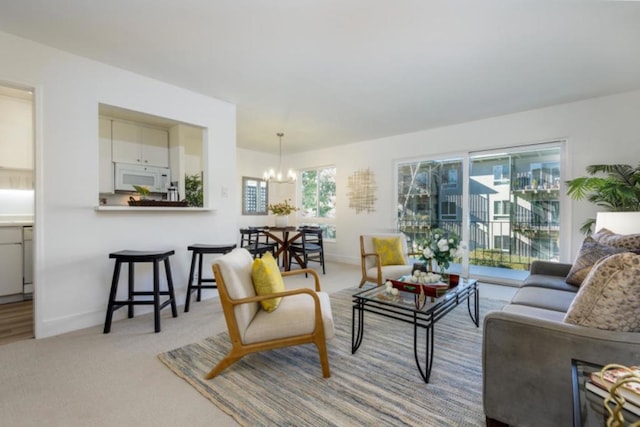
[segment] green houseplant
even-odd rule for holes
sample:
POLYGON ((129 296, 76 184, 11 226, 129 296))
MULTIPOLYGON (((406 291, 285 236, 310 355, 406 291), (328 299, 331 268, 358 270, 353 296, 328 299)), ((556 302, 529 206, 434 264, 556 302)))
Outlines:
MULTIPOLYGON (((624 164, 615 164, 609 165, 597 164, 587 166, 586 170, 589 176, 576 178, 567 182, 568 187, 567 194, 575 200, 585 199, 611 212, 640 211, 640 164, 634 168, 630 165, 624 164)), ((580 229, 585 234, 591 234, 591 228, 595 222, 595 218, 588 218, 580 229)))
POLYGON ((140 200, 145 200, 150 191, 148 187, 144 186, 133 185, 134 189, 140 194, 140 200))
POLYGON ((185 175, 185 199, 190 207, 203 207, 203 182, 202 178, 200 174, 195 174, 193 175, 185 175))

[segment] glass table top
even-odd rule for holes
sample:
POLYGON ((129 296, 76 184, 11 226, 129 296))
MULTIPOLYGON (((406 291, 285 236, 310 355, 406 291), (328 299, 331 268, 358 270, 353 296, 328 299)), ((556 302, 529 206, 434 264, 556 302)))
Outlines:
POLYGON ((460 277, 458 285, 450 287, 431 284, 424 284, 425 296, 424 301, 420 305, 418 288, 418 284, 412 283, 406 281, 407 277, 404 276, 396 281, 392 281, 397 291, 391 291, 386 284, 361 291, 352 295, 354 298, 379 303, 413 311, 426 312, 451 299, 462 293, 469 292, 471 288, 475 288, 477 281, 474 279, 464 278, 460 277), (401 290, 403 288, 408 289, 415 288, 411 291, 401 290))

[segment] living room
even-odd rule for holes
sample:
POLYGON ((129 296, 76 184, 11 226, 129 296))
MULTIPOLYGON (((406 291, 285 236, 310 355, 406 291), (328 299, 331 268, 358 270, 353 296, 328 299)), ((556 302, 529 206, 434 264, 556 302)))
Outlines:
MULTIPOLYGON (((589 19, 583 24, 572 22, 573 28, 590 28, 588 40, 603 38, 602 44, 576 43, 576 51, 595 49, 600 53, 621 48, 620 56, 596 58, 594 67, 587 69, 580 63, 555 84, 567 88, 550 104, 541 103, 501 112, 491 111, 491 94, 457 92, 454 87, 445 95, 433 92, 426 103, 436 110, 449 94, 462 102, 481 103, 472 119, 409 130, 398 125, 399 132, 354 139, 351 143, 332 146, 317 140, 313 149, 299 150, 295 145, 303 142, 305 133, 294 129, 307 123, 306 117, 299 117, 300 125, 281 120, 279 115, 260 136, 264 151, 244 147, 240 124, 242 104, 236 105, 228 93, 212 96, 145 73, 57 47, 55 39, 39 40, 37 34, 20 36, 12 27, 27 17, 8 14, 14 6, 8 6, 0 25, 1 81, 30 88, 35 90, 36 161, 34 242, 35 246, 35 334, 38 340, 102 325, 113 266, 107 255, 115 250, 169 247, 177 250, 172 264, 174 277, 187 277, 190 259, 187 246, 195 242, 237 242, 239 227, 273 221, 271 217, 241 216, 242 176, 261 176, 265 168, 278 163, 276 132, 284 131, 284 166, 302 169, 328 165, 336 166, 339 210, 334 223, 339 233, 337 241, 327 243, 327 258, 333 262, 359 266, 359 234, 395 229, 395 162, 415 158, 441 158, 482 150, 492 150, 564 140, 563 179, 583 176, 587 165, 598 163, 636 163, 640 156, 640 120, 640 88, 635 28, 624 26, 639 12, 635 2, 620 2, 612 13, 618 21, 605 29, 593 9, 588 11, 589 19), (98 109, 101 102, 209 128, 208 177, 208 197, 212 210, 200 212, 159 213, 97 212, 98 152, 98 109), (375 210, 361 214, 348 207, 348 179, 355 171, 370 169, 375 175, 377 187, 375 210), (572 85, 590 73, 598 74, 602 85, 583 93, 572 92, 572 85)), ((578 226, 598 210, 592 203, 574 201, 563 195, 560 261, 571 262, 584 239, 578 226)), ((540 58, 530 74, 553 71, 562 58, 540 58)), ((272 191, 273 200, 297 197, 295 186, 272 191)), ((541 89, 529 82, 530 73, 511 77, 534 94, 541 89)), ((485 88, 483 81, 474 80, 473 63, 459 79, 473 80, 478 88, 485 88)), ((291 57, 269 67, 294 69, 296 64, 291 57)), ((523 92, 494 95, 496 104, 503 98, 525 97, 523 92)), ((197 340, 195 336, 186 334, 176 346, 197 340)), ((176 288, 184 302, 185 285, 180 281, 176 288)), ((378 119, 374 116, 359 126, 365 129, 378 119)), ((147 322, 140 325, 139 334, 149 333, 147 322)), ((350 70, 338 67, 330 72, 350 74, 350 70)), ((458 46, 459 58, 466 58, 464 46, 458 46)), ((337 101, 335 122, 339 122, 340 105, 337 101)), ((568 50, 564 67, 573 62, 568 50)), ((44 359, 31 355, 36 363, 46 363, 44 359)), ((545 39, 544 49, 556 42, 545 39)), ((503 38, 498 34, 489 39, 498 42, 503 38)), ((383 46, 370 46, 384 54, 383 46)), ((409 116, 416 112, 404 111, 399 114, 409 116)), ((357 22, 356 12, 349 16, 357 22)))

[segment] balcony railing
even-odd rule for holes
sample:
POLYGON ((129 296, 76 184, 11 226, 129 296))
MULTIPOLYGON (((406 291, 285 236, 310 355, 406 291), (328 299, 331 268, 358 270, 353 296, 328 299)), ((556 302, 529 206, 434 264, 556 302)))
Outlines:
MULTIPOLYGON (((559 226, 558 222, 533 220, 535 221, 513 223, 506 221, 472 221, 470 225, 468 247, 469 265, 484 266, 523 270, 528 270, 533 260, 558 261, 559 257, 559 226)), ((433 227, 451 231, 462 237, 462 223, 458 221, 444 221, 433 224, 423 221, 403 221, 399 226, 399 230, 407 235, 410 247, 415 247, 426 239, 429 232, 433 227)))

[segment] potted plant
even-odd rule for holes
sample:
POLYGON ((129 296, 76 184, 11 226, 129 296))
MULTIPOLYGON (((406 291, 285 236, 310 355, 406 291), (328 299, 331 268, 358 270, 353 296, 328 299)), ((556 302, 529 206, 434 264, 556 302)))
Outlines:
POLYGON ((287 199, 283 202, 274 204, 269 204, 268 207, 269 211, 276 216, 276 227, 283 227, 287 226, 287 216, 294 212, 300 210, 291 203, 291 199, 287 199))
MULTIPOLYGON (((585 199, 611 212, 640 211, 640 164, 634 168, 630 165, 624 164, 615 164, 609 165, 597 164, 587 166, 586 170, 589 176, 576 178, 566 182, 568 186, 567 194, 575 200, 585 199), (602 173, 606 176, 596 176, 602 173)), ((596 222, 594 218, 588 218, 580 229, 585 234, 590 234, 592 225, 596 222)))
POLYGON ((145 200, 150 191, 149 192, 149 188, 145 186, 133 185, 134 189, 138 192, 140 196, 140 200, 145 200))
POLYGON ((189 207, 203 207, 203 182, 202 178, 200 174, 195 174, 193 175, 185 175, 185 199, 189 207))

